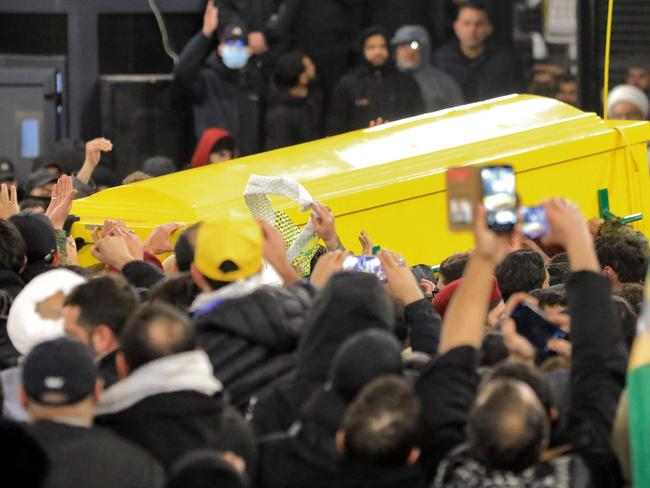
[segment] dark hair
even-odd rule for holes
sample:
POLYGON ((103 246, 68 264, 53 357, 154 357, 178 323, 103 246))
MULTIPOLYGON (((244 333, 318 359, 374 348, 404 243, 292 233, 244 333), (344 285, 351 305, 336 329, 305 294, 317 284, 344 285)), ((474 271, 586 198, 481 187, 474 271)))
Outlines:
POLYGON ((537 288, 541 288, 546 278, 546 270, 543 258, 537 252, 530 250, 521 250, 510 253, 497 268, 495 273, 504 302, 513 294, 517 292, 528 292, 537 288))
POLYGON ((24 211, 28 211, 35 208, 39 208, 43 210, 44 213, 47 209, 48 205, 45 199, 40 198, 36 197, 29 197, 20 201, 20 208, 21 212, 24 211))
POLYGON ((641 315, 644 298, 644 286, 638 283, 619 283, 614 289, 614 294, 623 298, 630 304, 637 315, 641 315))
POLYGON ((518 473, 538 462, 549 431, 548 415, 537 405, 531 405, 530 401, 522 397, 522 381, 507 379, 497 379, 488 383, 487 392, 480 396, 470 412, 466 427, 470 452, 490 469, 509 471, 518 473))
POLYGON ((595 245, 597 256, 602 268, 608 266, 612 268, 616 274, 619 282, 630 283, 639 283, 644 280, 647 266, 648 245, 637 238, 626 235, 613 234, 601 235, 595 239, 595 245))
POLYGON ((184 230, 178 237, 175 244, 174 250, 177 268, 181 272, 185 272, 190 270, 191 265, 194 260, 195 246, 196 236, 200 223, 195 223, 184 230))
POLYGON ((488 16, 488 20, 490 20, 489 12, 485 2, 481 0, 464 0, 458 5, 457 12, 457 18, 463 10, 468 9, 480 10, 484 12, 488 16))
POLYGON ((638 315, 628 301, 621 296, 613 295, 612 298, 616 312, 619 318, 623 332, 624 340, 628 351, 631 351, 632 345, 636 336, 636 331, 638 319, 638 315))
POLYGON ((560 287, 553 287, 551 288, 531 290, 529 293, 532 297, 538 300, 540 310, 547 306, 552 306, 559 305, 563 307, 567 306, 568 302, 564 288, 560 287))
POLYGON ((464 270, 469 259, 470 254, 466 252, 464 253, 460 253, 454 254, 448 257, 440 263, 439 273, 441 278, 445 285, 457 280, 463 276, 464 270))
POLYGON ((410 451, 419 445, 421 428, 420 423, 421 408, 413 387, 406 379, 393 375, 386 375, 375 379, 364 387, 347 409, 342 422, 342 429, 345 433, 344 455, 348 459, 362 464, 400 466, 406 464, 410 451))
POLYGON ((546 268, 549 274, 549 285, 552 286, 560 284, 566 284, 567 281, 571 272, 570 267, 568 262, 549 263, 546 268))
POLYGON ((108 326, 116 337, 119 337, 127 319, 140 303, 137 293, 123 277, 105 275, 91 280, 76 287, 65 299, 65 306, 77 306, 80 310, 77 322, 90 332, 103 324, 108 326))
POLYGON ((369 27, 362 32, 359 38, 362 52, 368 39, 376 35, 380 35, 383 36, 388 49, 389 43, 389 37, 387 31, 382 27, 378 25, 374 25, 369 27))
POLYGON ((165 303, 176 307, 182 310, 188 310, 196 297, 201 291, 194 282, 189 272, 185 272, 174 276, 167 277, 155 284, 150 293, 149 298, 150 303, 157 302, 165 303))
POLYGON ((550 264, 569 263, 568 253, 566 252, 561 252, 552 256, 550 263, 550 264))
POLYGON ((508 359, 510 353, 506 345, 503 337, 501 333, 496 331, 491 331, 484 335, 481 348, 481 361, 480 365, 486 367, 491 367, 499 363, 508 359))
POLYGON ((194 350, 197 346, 196 333, 193 325, 187 316, 169 305, 143 305, 129 318, 120 336, 121 350, 129 367, 132 371, 154 360, 175 354, 194 350))
POLYGON ((0 219, 0 269, 11 271, 18 273, 25 264, 26 246, 21 234, 14 224, 7 220, 0 219))
POLYGON ((301 75, 305 70, 305 66, 303 61, 304 55, 300 52, 294 51, 283 54, 277 61, 274 72, 274 80, 278 87, 283 88, 290 88, 299 84, 299 79, 301 75))

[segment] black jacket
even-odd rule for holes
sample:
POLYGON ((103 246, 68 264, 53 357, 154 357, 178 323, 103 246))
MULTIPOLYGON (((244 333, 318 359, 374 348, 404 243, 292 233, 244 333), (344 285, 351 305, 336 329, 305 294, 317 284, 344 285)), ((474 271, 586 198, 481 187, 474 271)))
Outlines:
POLYGON ((96 420, 97 424, 108 428, 122 437, 142 447, 153 455, 167 469, 180 457, 191 450, 203 448, 231 451, 244 458, 249 469, 255 469, 255 446, 251 432, 241 416, 224 402, 220 395, 210 396, 194 391, 179 391, 170 393, 162 393, 145 398, 128 408, 118 412, 99 416, 96 420))
MULTIPOLYGON (((606 488, 622 486, 620 470, 610 444, 612 426, 621 392, 624 386, 627 358, 621 327, 611 299, 611 284, 607 278, 596 273, 584 271, 572 274, 567 284, 567 295, 571 320, 572 355, 570 389, 570 405, 568 413, 567 432, 562 437, 569 440, 572 456, 579 456, 591 473, 591 486, 606 488)), ((476 370, 479 352, 471 347, 460 347, 451 350, 430 364, 424 372, 416 385, 424 414, 424 444, 421 458, 431 477, 444 456, 465 440, 464 430, 466 417, 473 403, 479 382, 479 377, 476 370)))
POLYGON ((418 115, 424 112, 424 105, 419 88, 412 76, 401 72, 389 61, 386 65, 379 67, 374 67, 365 62, 358 68, 341 78, 335 87, 330 100, 326 131, 329 135, 333 135, 368 127, 370 122, 380 117, 389 121, 394 121, 404 118, 418 115))
POLYGON ((6 270, 0 270, 0 370, 16 366, 19 355, 10 340, 6 329, 9 310, 15 298, 24 286, 24 282, 16 273, 6 270))
POLYGON ((46 488, 92 487, 103 488, 127 487, 138 488, 155 488, 164 486, 164 475, 161 466, 145 451, 101 428, 72 426, 60 423, 43 421, 28 425, 28 430, 40 443, 48 455, 50 462, 50 470, 45 484, 46 488))
MULTIPOLYGON (((307 318, 305 332, 299 343, 296 367, 294 372, 272 385, 259 394, 252 409, 252 420, 258 436, 285 430, 296 420, 301 407, 327 379, 332 361, 339 346, 348 338, 360 331, 372 328, 392 330, 395 322, 395 315, 381 284, 372 276, 353 272, 336 274, 318 296, 307 318)), ((406 308, 406 319, 410 329, 413 348, 430 354, 437 349, 439 335, 440 319, 429 303, 422 299, 406 308)))
POLYGON ((233 404, 241 408, 246 406, 251 396, 259 389, 288 372, 294 364, 294 353, 303 330, 304 317, 311 304, 315 289, 306 282, 300 282, 290 287, 264 287, 249 295, 228 301, 195 318, 199 343, 209 356, 213 366, 215 376, 222 382, 232 398, 233 404))
POLYGON ((488 41, 484 53, 476 59, 469 59, 462 53, 458 40, 454 39, 437 50, 434 55, 434 64, 454 78, 461 87, 466 101, 470 103, 518 92, 523 89, 523 72, 513 51, 493 42, 488 41))
POLYGON ((319 123, 321 116, 321 110, 316 99, 311 97, 299 98, 292 96, 285 90, 278 90, 270 97, 265 119, 265 149, 269 150, 298 144, 317 139, 320 135, 319 123))
POLYGON ((260 151, 263 120, 263 108, 265 92, 265 85, 263 77, 254 60, 250 59, 247 65, 240 70, 232 70, 226 67, 214 51, 216 41, 205 37, 201 31, 190 40, 181 53, 179 61, 174 68, 175 77, 192 94, 196 138, 199 139, 205 129, 214 127, 226 129, 232 133, 242 156, 253 154, 260 151))
POLYGON ((424 476, 417 465, 395 467, 389 466, 363 465, 344 460, 340 460, 334 473, 329 475, 319 476, 313 479, 298 483, 290 483, 290 488, 409 488, 423 488, 427 486, 424 476))

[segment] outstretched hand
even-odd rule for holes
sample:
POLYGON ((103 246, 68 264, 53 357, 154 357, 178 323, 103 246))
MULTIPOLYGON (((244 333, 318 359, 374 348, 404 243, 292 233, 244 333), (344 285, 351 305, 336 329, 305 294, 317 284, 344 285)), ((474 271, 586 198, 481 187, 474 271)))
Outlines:
POLYGON ((314 202, 311 208, 316 214, 316 216, 312 216, 311 220, 314 231, 324 242, 328 251, 331 251, 340 248, 341 244, 335 229, 335 219, 329 207, 326 206, 318 202, 314 202))
POLYGON ((174 251, 174 246, 171 242, 171 235, 178 230, 186 226, 185 224, 178 222, 173 222, 160 225, 153 229, 152 231, 145 241, 145 248, 154 254, 160 254, 174 251))
POLYGON ((71 210, 73 201, 76 195, 76 191, 73 187, 73 178, 70 176, 62 175, 53 186, 50 203, 46 211, 46 216, 51 220, 52 224, 55 229, 63 229, 66 220, 71 210))
POLYGON ((414 275, 403 259, 398 254, 386 249, 382 249, 377 255, 381 263, 386 279, 386 285, 389 292, 392 297, 399 301, 405 306, 409 305, 424 298, 423 293, 419 287, 414 275))

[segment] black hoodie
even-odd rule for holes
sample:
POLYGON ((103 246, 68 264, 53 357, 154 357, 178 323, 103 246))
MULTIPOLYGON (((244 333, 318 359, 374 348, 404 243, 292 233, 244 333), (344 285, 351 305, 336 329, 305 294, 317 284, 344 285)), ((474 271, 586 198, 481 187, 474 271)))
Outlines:
POLYGON ((258 434, 264 434, 285 430, 297 419, 300 408, 314 392, 326 382, 328 373, 337 349, 348 338, 360 331, 372 328, 392 330, 395 321, 392 302, 382 285, 374 276, 365 273, 343 272, 334 275, 318 295, 306 319, 305 331, 299 342, 296 367, 294 372, 273 385, 258 397, 254 410, 253 422, 258 434))
POLYGON ((383 66, 375 66, 366 61, 363 51, 363 46, 368 38, 374 35, 383 35, 386 42, 386 48, 389 49, 389 41, 384 31, 376 27, 371 27, 361 35, 361 66, 341 78, 335 87, 330 100, 326 131, 330 136, 367 127, 370 122, 380 117, 389 122, 421 114, 425 111, 419 87, 411 75, 400 72, 389 58, 383 66))

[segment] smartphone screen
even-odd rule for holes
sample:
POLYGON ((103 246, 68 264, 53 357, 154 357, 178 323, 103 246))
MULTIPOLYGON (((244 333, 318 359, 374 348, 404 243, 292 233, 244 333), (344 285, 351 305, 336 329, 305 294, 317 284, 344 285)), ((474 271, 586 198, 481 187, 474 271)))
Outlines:
POLYGON ((532 207, 522 207, 520 209, 520 213, 522 217, 522 234, 530 239, 536 239, 543 236, 548 233, 549 227, 544 208, 542 206, 532 207))
POLYGON ((512 317, 516 325, 517 332, 525 338, 536 348, 538 361, 542 361, 550 356, 557 355, 552 351, 547 348, 547 342, 552 339, 561 338, 565 339, 568 337, 566 333, 556 325, 551 322, 539 311, 525 303, 520 303, 512 313, 512 317))
POLYGON ((373 274, 382 282, 386 282, 386 278, 379 258, 375 256, 348 256, 343 263, 343 270, 362 272, 373 274))
POLYGON ((508 165, 492 165, 483 167, 480 172, 483 195, 483 203, 487 211, 487 223, 489 228, 496 232, 512 232, 517 221, 517 198, 515 188, 515 175, 512 167, 508 165))

